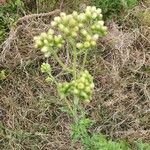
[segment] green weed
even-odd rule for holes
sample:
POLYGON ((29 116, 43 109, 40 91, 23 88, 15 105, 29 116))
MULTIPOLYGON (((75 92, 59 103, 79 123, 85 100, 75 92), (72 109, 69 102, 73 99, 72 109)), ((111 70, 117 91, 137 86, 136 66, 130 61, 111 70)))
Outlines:
POLYGON ((10 2, 0 6, 0 30, 1 28, 0 33, 0 44, 5 39, 11 27, 15 25, 15 21, 19 18, 20 14, 18 13, 20 9, 22 13, 24 4, 21 0, 16 0, 14 1, 10 1, 10 2))
POLYGON ((5 70, 1 70, 3 71, 0 71, 0 80, 4 80, 6 77, 6 75, 5 70))
POLYGON ((121 13, 123 11, 131 8, 137 4, 138 2, 138 0, 94 0, 94 3, 96 6, 101 8, 103 13, 104 17, 107 17, 117 15, 121 13))
POLYGON ((141 142, 136 142, 136 146, 138 150, 149 150, 150 148, 150 144, 141 142))

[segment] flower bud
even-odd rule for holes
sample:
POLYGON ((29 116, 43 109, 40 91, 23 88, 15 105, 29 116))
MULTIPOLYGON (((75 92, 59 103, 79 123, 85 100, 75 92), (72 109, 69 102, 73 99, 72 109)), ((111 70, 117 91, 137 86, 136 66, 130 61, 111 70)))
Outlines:
POLYGON ((69 29, 65 27, 63 30, 63 31, 65 34, 69 34, 70 33, 69 29))
POLYGON ((44 32, 42 33, 41 33, 40 37, 43 38, 47 38, 47 34, 44 32))
POLYGON ((44 53, 44 55, 46 58, 50 57, 51 53, 52 52, 47 51, 49 52, 44 53))
POLYGON ((86 17, 84 13, 79 14, 79 18, 78 16, 79 21, 84 22, 86 19, 86 17))
POLYGON ((41 48, 41 52, 45 53, 49 51, 49 47, 45 46, 41 48))
POLYGON ((57 24, 54 20, 53 22, 52 20, 51 25, 53 27, 57 26, 57 24))
POLYGON ((99 35, 98 34, 94 34, 92 38, 94 41, 97 41, 99 37, 99 35))
POLYGON ((86 11, 91 11, 92 7, 91 9, 91 6, 87 6, 86 9, 86 11))
POLYGON ((59 34, 57 37, 61 40, 62 39, 62 35, 59 34))
POLYGON ((81 29, 84 25, 83 23, 79 23, 78 25, 81 29))
POLYGON ((96 46, 96 41, 92 41, 90 42, 92 46, 96 46))
POLYGON ((67 25, 69 21, 68 17, 66 16, 65 15, 62 19, 64 25, 65 23, 67 25))
POLYGON ((96 19, 98 15, 96 14, 98 13, 94 13, 92 16, 92 19, 96 19))
POLYGON ((56 23, 60 23, 61 22, 61 18, 58 16, 59 17, 55 17, 54 20, 56 23))
POLYGON ((89 48, 90 46, 90 44, 87 40, 84 44, 85 49, 86 48, 89 48))
POLYGON ((49 43, 50 42, 46 39, 44 39, 43 43, 45 44, 43 45, 48 45, 49 43))
POLYGON ((74 94, 78 95, 79 94, 79 90, 75 89, 73 91, 74 94))
POLYGON ((97 14, 101 14, 102 10, 99 8, 96 10, 97 14))
POLYGON ((102 19, 103 15, 102 14, 98 14, 99 19, 102 19))
POLYGON ((60 15, 62 18, 66 16, 66 13, 62 12, 61 11, 60 15))
POLYGON ((81 96, 84 100, 87 99, 88 99, 88 95, 84 92, 81 92, 80 94, 81 96))
POLYGON ((60 44, 57 45, 58 48, 61 48, 62 46, 61 42, 60 44))
POLYGON ((62 36, 60 35, 56 36, 54 38, 55 43, 58 44, 61 42, 62 38, 62 36))
POLYGON ((107 31, 108 28, 105 26, 104 26, 101 28, 105 31, 107 31))
POLYGON ((94 30, 96 29, 96 25, 95 24, 91 26, 91 29, 94 30))
POLYGON ((83 44, 81 43, 77 43, 76 46, 78 49, 82 49, 83 48, 83 44))
POLYGON ((72 32, 71 35, 73 37, 77 37, 77 33, 76 32, 72 32))
POLYGON ((65 27, 63 24, 59 24, 58 26, 60 29, 60 30, 64 31, 65 27))
POLYGON ((87 36, 88 33, 87 32, 84 28, 83 30, 82 28, 81 33, 82 34, 85 36, 87 36))
POLYGON ((40 40, 39 36, 35 36, 34 39, 34 41, 40 40))
POLYGON ((71 84, 67 82, 63 83, 59 83, 58 88, 60 95, 63 97, 67 96, 70 92, 71 88, 71 84))
POLYGON ((53 36, 52 35, 48 35, 47 38, 49 42, 53 40, 53 36))
POLYGON ((83 83, 79 83, 78 86, 79 89, 84 89, 84 84, 83 83))
POLYGON ((74 25, 75 27, 77 23, 75 19, 71 18, 69 21, 69 25, 74 27, 74 25))
POLYGON ((102 21, 98 21, 98 23, 101 27, 102 26, 104 25, 104 21, 100 20, 102 21))
POLYGON ((77 11, 73 11, 72 16, 73 14, 73 17, 77 18, 78 16, 78 15, 77 11))
POLYGON ((86 37, 87 42, 88 41, 91 41, 92 37, 88 34, 86 37))
POLYGON ((83 77, 83 74, 81 78, 80 77, 80 82, 85 83, 86 81, 85 77, 83 77))
POLYGON ((48 33, 49 35, 53 35, 54 34, 54 30, 50 29, 49 28, 48 33))
POLYGON ((51 68, 49 64, 47 63, 43 63, 41 66, 41 72, 43 73, 47 73, 51 72, 51 68))
POLYGON ((43 42, 40 40, 36 40, 35 47, 39 48, 43 46, 43 42))
POLYGON ((92 7, 90 6, 88 7, 87 7, 85 12, 86 18, 89 17, 91 18, 93 11, 92 12, 92 7))
POLYGON ((96 11, 96 7, 94 6, 92 6, 91 9, 94 13, 96 11))
POLYGON ((92 15, 91 11, 86 11, 85 16, 86 14, 86 18, 88 18, 88 19, 92 17, 92 15))
POLYGON ((91 89, 88 85, 85 89, 86 92, 89 93, 91 92, 91 89))
POLYGON ((102 26, 99 30, 101 36, 103 36, 107 34, 107 27, 106 26, 102 26))
POLYGON ((94 87, 94 83, 91 83, 90 88, 93 89, 94 87))
POLYGON ((76 27, 72 29, 76 32, 80 29, 79 28, 77 25, 76 27))

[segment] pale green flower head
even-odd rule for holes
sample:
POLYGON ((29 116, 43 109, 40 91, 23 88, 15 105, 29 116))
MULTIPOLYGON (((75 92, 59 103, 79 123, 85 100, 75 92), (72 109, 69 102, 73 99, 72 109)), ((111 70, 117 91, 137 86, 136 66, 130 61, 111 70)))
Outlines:
POLYGON ((51 68, 49 64, 47 63, 43 63, 41 66, 41 72, 44 73, 50 73, 51 72, 51 68))

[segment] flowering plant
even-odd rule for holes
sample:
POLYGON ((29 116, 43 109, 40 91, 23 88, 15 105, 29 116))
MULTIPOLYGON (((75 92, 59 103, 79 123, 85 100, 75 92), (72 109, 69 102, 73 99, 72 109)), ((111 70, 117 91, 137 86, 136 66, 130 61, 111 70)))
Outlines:
POLYGON ((51 23, 51 27, 47 33, 42 33, 38 36, 34 38, 36 47, 41 49, 41 51, 47 59, 52 56, 59 64, 64 72, 72 77, 69 82, 64 82, 58 81, 57 77, 52 75, 52 70, 50 64, 44 62, 41 67, 41 72, 47 74, 46 81, 55 83, 57 87, 60 97, 65 101, 68 106, 65 111, 69 113, 73 117, 75 122, 72 126, 72 136, 75 141, 81 138, 82 145, 84 145, 86 140, 90 138, 87 133, 87 129, 93 121, 86 117, 86 112, 80 104, 83 102, 89 103, 92 98, 93 89, 94 89, 93 77, 85 68, 88 53, 91 49, 95 47, 99 37, 101 37, 107 34, 107 28, 104 24, 102 18, 101 9, 97 9, 95 6, 91 7, 92 6, 88 6, 83 13, 79 13, 75 11, 71 14, 67 15, 67 14, 61 11, 60 16, 55 17, 51 23), (59 54, 65 47, 66 44, 69 49, 70 59, 71 65, 66 65, 59 56, 59 54), (82 62, 79 62, 78 56, 80 57, 83 56, 82 62), (69 99, 73 99, 70 103, 69 99), (82 65, 77 65, 80 63, 82 65), (80 128, 80 130, 77 129, 80 128))

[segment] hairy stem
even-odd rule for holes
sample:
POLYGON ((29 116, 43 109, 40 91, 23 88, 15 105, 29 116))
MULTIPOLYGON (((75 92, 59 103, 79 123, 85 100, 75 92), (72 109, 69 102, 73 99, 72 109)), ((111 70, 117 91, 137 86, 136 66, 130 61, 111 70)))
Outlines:
POLYGON ((68 98, 64 98, 64 100, 66 104, 72 115, 74 114, 74 113, 73 109, 71 105, 67 99, 68 98))
POLYGON ((71 72, 73 71, 69 69, 61 60, 58 56, 57 53, 53 53, 53 55, 55 59, 59 64, 62 68, 64 70, 70 72, 71 72))
POLYGON ((77 117, 79 117, 78 114, 78 109, 79 101, 78 97, 74 96, 74 100, 73 109, 74 114, 72 115, 74 115, 74 119, 77 124, 79 118, 77 117))
POLYGON ((58 85, 58 83, 51 73, 48 73, 49 76, 56 85, 57 87, 58 85))
POLYGON ((86 50, 84 54, 83 62, 81 70, 84 71, 84 70, 86 63, 88 52, 88 50, 86 50))
POLYGON ((71 44, 73 51, 73 75, 74 79, 76 79, 77 73, 77 50, 75 45, 75 41, 72 39, 71 38, 70 43, 71 44))

